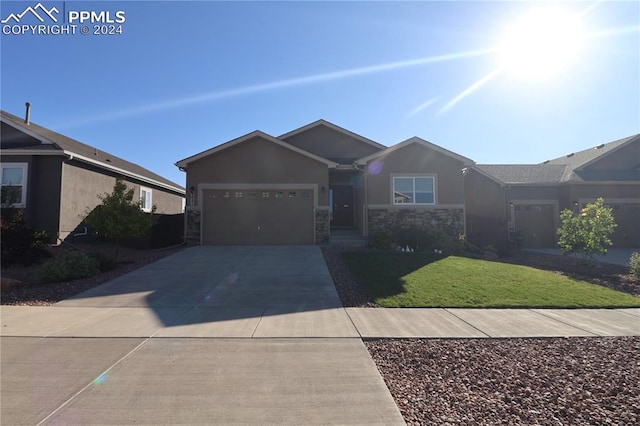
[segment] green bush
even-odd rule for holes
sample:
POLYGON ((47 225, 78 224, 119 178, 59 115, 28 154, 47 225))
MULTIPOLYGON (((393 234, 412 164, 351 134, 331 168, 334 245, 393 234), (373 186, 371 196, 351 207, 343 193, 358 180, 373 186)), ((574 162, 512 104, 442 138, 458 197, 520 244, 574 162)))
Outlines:
POLYGON ((100 272, 100 264, 97 259, 79 251, 71 250, 64 250, 55 257, 41 265, 38 271, 38 275, 42 282, 61 282, 93 276, 100 272))
POLYGON ((98 261, 99 267, 100 272, 106 272, 114 270, 118 268, 118 262, 114 258, 110 257, 97 253, 92 253, 90 256, 98 261))
POLYGON ((630 271, 631 274, 640 279, 640 253, 636 252, 633 252, 631 256, 629 261, 630 271))
POLYGON ((391 232, 387 231, 378 231, 370 236, 369 241, 369 246, 375 249, 380 250, 390 250, 393 242, 393 236, 391 232))
POLYGON ((1 254, 0 258, 3 266, 14 264, 22 264, 27 266, 37 262, 44 258, 50 257, 48 253, 45 249, 49 241, 49 235, 44 231, 35 231, 27 226, 23 216, 24 212, 22 209, 3 207, 0 215, 1 229, 0 236, 1 254))
POLYGON ((607 247, 612 245, 610 237, 616 226, 612 210, 611 208, 605 206, 603 198, 599 198, 593 203, 587 204, 576 216, 571 210, 567 209, 563 210, 560 215, 561 222, 561 226, 557 231, 558 237, 558 243, 564 255, 575 253, 581 255, 583 259, 593 259, 595 254, 607 254, 607 247))
POLYGON ((401 247, 405 247, 407 246, 415 250, 423 250, 442 249, 444 242, 445 244, 446 236, 442 230, 431 227, 419 228, 414 226, 409 228, 399 230, 395 232, 395 242, 401 247))

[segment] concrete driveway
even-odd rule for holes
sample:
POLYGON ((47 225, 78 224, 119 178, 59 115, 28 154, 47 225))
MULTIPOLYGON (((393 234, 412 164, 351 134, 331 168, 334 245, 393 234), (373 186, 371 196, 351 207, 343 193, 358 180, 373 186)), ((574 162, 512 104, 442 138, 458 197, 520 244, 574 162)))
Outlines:
POLYGON ((190 248, 51 307, 2 307, 1 384, 1 424, 378 424, 405 424, 400 413, 359 336, 340 302, 319 247, 203 247, 190 248))

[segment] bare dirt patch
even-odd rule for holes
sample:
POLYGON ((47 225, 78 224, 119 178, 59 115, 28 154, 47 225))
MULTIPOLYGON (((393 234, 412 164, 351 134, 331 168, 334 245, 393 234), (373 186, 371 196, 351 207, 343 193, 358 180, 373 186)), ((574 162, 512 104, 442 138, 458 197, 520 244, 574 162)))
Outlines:
MULTIPOLYGON (((38 265, 24 266, 14 266, 2 269, 2 277, 14 279, 21 281, 20 285, 7 291, 1 291, 0 304, 5 305, 19 305, 46 306, 68 298, 106 282, 153 262, 182 250, 184 246, 155 250, 141 250, 120 247, 118 267, 114 270, 101 273, 92 277, 58 283, 40 283, 37 274, 38 265)), ((96 253, 108 256, 113 253, 113 246, 106 244, 82 244, 75 246, 88 253, 96 253)), ((60 247, 54 247, 53 252, 64 249, 60 247)))

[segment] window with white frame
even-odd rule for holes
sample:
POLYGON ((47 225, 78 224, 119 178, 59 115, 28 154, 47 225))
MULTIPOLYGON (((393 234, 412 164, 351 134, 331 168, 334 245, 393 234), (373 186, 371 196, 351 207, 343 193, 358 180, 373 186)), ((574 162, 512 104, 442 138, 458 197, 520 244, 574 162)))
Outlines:
POLYGON ((393 177, 393 204, 422 204, 431 205, 435 204, 435 178, 431 176, 417 176, 413 177, 393 177))
POLYGON ((151 212, 152 210, 152 190, 148 188, 144 187, 140 187, 140 197, 141 209, 146 212, 151 212))
POLYGON ((1 169, 1 199, 2 205, 8 205, 14 207, 26 207, 27 181, 27 171, 28 167, 27 163, 5 163, 0 165, 1 169))

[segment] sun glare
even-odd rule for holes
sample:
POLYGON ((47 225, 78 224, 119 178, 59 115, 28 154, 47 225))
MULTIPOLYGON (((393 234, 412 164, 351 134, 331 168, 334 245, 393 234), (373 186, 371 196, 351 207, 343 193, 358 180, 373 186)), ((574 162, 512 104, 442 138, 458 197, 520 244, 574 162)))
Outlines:
POLYGON ((507 29, 503 37, 503 41, 499 49, 503 69, 508 72, 528 78, 543 79, 556 74, 576 57, 582 47, 585 38, 579 18, 562 9, 555 7, 550 7, 533 11, 512 23, 507 29))

